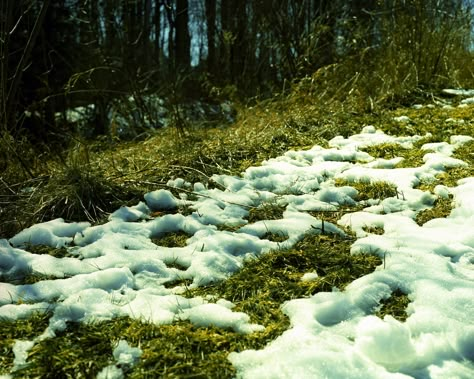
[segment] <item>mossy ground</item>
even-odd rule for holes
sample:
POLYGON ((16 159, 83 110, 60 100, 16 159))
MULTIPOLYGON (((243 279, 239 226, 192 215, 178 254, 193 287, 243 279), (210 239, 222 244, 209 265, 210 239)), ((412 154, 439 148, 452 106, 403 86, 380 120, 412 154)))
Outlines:
MULTIPOLYGON (((429 142, 448 141, 452 134, 474 135, 474 107, 446 109, 439 108, 380 110, 376 112, 354 112, 340 103, 327 107, 318 106, 308 95, 268 101, 251 108, 242 108, 237 123, 231 126, 187 129, 185 138, 170 128, 143 142, 106 145, 102 143, 83 144, 77 152, 68 156, 66 166, 54 161, 38 164, 39 180, 1 181, 2 209, 0 236, 7 237, 38 221, 60 216, 70 221, 88 219, 94 222, 102 222, 107 214, 123 204, 137 204, 145 192, 165 185, 169 179, 180 177, 192 183, 198 181, 210 186, 215 186, 211 175, 220 173, 237 175, 248 167, 260 164, 262 160, 279 155, 289 149, 309 148, 316 144, 327 146, 327 140, 337 135, 347 136, 359 132, 364 125, 371 124, 393 135, 433 134, 429 142), (411 121, 405 124, 394 121, 393 116, 408 115, 411 121)), ((152 377, 183 378, 231 378, 235 373, 227 358, 228 352, 262 348, 289 327, 288 319, 281 311, 280 305, 288 300, 338 288, 342 290, 355 279, 371 272, 383 262, 371 255, 349 255, 351 240, 325 234, 318 236, 309 234, 290 250, 271 252, 246 262, 241 270, 224 282, 186 292, 187 296, 205 295, 215 299, 224 298, 236 303, 235 310, 248 313, 252 321, 265 326, 265 331, 246 335, 212 327, 202 329, 184 321, 161 326, 126 318, 90 324, 71 324, 53 340, 47 340, 35 345, 28 358, 29 366, 13 374, 14 377, 94 377, 100 369, 113 362, 112 352, 114 344, 122 338, 144 350, 139 364, 126 374, 132 378, 152 377), (317 272, 319 277, 312 281, 300 281, 306 272, 317 272)), ((0 321, 0 374, 9 372, 13 362, 12 348, 15 339, 31 339, 41 334, 48 322, 48 314, 14 322, 0 321)), ((448 170, 425 188, 432 191, 437 183, 453 187, 460 178, 474 175, 474 143, 468 143, 454 153, 454 157, 464 160, 469 166, 448 170)), ((405 167, 421 165, 420 149, 409 150, 389 145, 367 150, 374 156, 388 158, 403 155, 405 167)), ((390 298, 383 301, 376 314, 380 317, 389 314, 402 321, 406 318, 405 310, 409 300, 405 294, 395 291, 390 298)), ((384 183, 338 183, 355 186, 360 192, 357 200, 396 196, 396 189, 384 183)), ((250 212, 248 222, 282 218, 283 207, 276 204, 266 204, 250 212)), ((449 200, 437 200, 433 209, 420 214, 417 221, 421 224, 432 218, 445 217, 453 206, 449 200)), ((189 236, 171 233, 153 241, 160 246, 183 246, 189 236)), ((348 207, 339 211, 313 215, 329 222, 336 222, 342 214, 360 209, 348 207)), ((28 251, 62 257, 66 252, 57 249, 35 248, 28 251)), ((23 281, 42 280, 25 277, 23 281)), ((282 236, 267 236, 276 240, 282 236)))
MULTIPOLYGON (((317 235, 309 234, 290 250, 270 252, 260 257, 247 261, 242 269, 227 280, 215 285, 187 291, 187 296, 206 296, 211 299, 227 299, 235 304, 234 310, 247 313, 253 322, 266 326, 264 331, 246 335, 213 327, 204 328, 195 326, 187 322, 177 322, 170 325, 158 326, 127 318, 88 324, 69 323, 67 330, 58 334, 53 343, 49 340, 37 343, 30 353, 28 358, 29 366, 15 373, 13 377, 90 377, 113 362, 112 352, 114 344, 124 338, 133 346, 140 346, 143 352, 140 362, 129 374, 131 378, 152 376, 159 377, 177 377, 230 378, 236 373, 227 358, 228 353, 248 349, 260 349, 284 332, 289 326, 289 320, 282 312, 280 306, 287 300, 310 296, 320 291, 330 291, 335 287, 341 290, 354 280, 373 271, 382 261, 373 255, 350 255, 350 241, 337 236, 317 235), (300 281, 306 272, 316 272, 320 275, 315 281, 300 281)), ((31 319, 14 323, 2 322, 0 349, 4 352, 0 371, 10 368, 13 361, 12 347, 15 339, 31 339, 41 334, 47 324, 47 317, 38 315, 31 319)))

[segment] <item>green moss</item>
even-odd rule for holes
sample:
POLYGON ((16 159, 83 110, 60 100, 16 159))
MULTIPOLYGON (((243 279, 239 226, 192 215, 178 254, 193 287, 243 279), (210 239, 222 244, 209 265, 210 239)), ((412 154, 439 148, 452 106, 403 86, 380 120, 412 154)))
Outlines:
POLYGON ((351 242, 337 236, 307 235, 303 240, 299 242, 291 249, 283 251, 273 251, 263 255, 259 258, 247 261, 241 270, 217 285, 196 290, 198 294, 228 299, 236 304, 236 310, 248 313, 253 321, 268 326, 275 324, 284 326, 284 317, 280 312, 279 307, 284 301, 312 295, 320 291, 331 291, 334 286, 342 290, 348 284, 357 278, 371 272, 382 263, 380 259, 371 255, 350 255, 351 242), (307 282, 300 279, 306 272, 317 272, 319 276, 318 280, 307 282))
POLYGON ((418 142, 413 144, 413 147, 408 149, 396 143, 385 143, 373 146, 366 147, 361 150, 366 152, 375 158, 391 159, 399 157, 404 159, 396 165, 396 168, 418 167, 424 164, 423 158, 428 151, 421 149, 421 146, 430 142, 438 142, 440 141, 435 141, 433 137, 421 138, 418 142))
POLYGON ((283 218, 283 214, 286 208, 286 206, 271 202, 267 203, 263 203, 262 205, 250 209, 248 217, 248 223, 254 223, 258 221, 265 220, 275 220, 283 218))
POLYGON ((159 246, 168 247, 182 247, 186 246, 186 242, 190 237, 189 235, 184 232, 180 231, 178 232, 173 232, 164 234, 158 238, 156 238, 152 239, 152 242, 159 246))
POLYGON ((439 175, 440 184, 443 184, 450 187, 457 186, 457 180, 465 178, 474 176, 474 139, 462 145, 454 151, 453 158, 460 159, 468 165, 459 167, 452 168, 447 170, 445 174, 439 175))
MULTIPOLYGON (((365 206, 361 204, 357 204, 352 206, 342 206, 336 211, 311 211, 307 213, 320 220, 324 223, 328 222, 337 225, 338 220, 345 214, 351 213, 363 210, 365 206)), ((347 228, 343 230, 348 234, 353 233, 347 228)))
MULTIPOLYGON (((225 281, 215 285, 186 291, 188 296, 201 295, 216 299, 225 298, 235 303, 235 311, 247 312, 252 321, 266 326, 264 331, 245 335, 213 327, 203 328, 194 326, 188 322, 176 322, 171 325, 159 326, 140 321, 123 318, 108 321, 85 324, 70 323, 65 331, 60 333, 53 339, 37 343, 30 352, 27 367, 15 373, 14 377, 30 378, 37 377, 93 377, 106 366, 114 363, 112 353, 114 344, 120 339, 125 339, 133 346, 139 346, 143 353, 138 365, 126 374, 131 378, 141 378, 151 376, 177 378, 190 377, 215 378, 230 378, 235 376, 235 370, 227 359, 228 352, 250 349, 260 349, 283 333, 289 326, 289 319, 280 311, 281 304, 287 300, 309 296, 320 291, 331 291, 334 286, 342 290, 355 279, 371 272, 381 263, 379 258, 369 255, 350 255, 350 242, 337 236, 308 235, 292 249, 284 251, 273 251, 246 262, 241 270, 225 281), (315 271, 321 276, 316 281, 304 282, 300 278, 306 273, 315 271)), ((2 328, 0 347, 8 353, 2 358, 2 366, 8 371, 13 359, 11 349, 15 338, 32 339, 43 331, 47 323, 47 317, 42 319, 16 323, 14 327, 8 328, 8 333, 2 328)))
POLYGON ((49 246, 43 245, 28 245, 25 249, 29 252, 35 254, 44 255, 42 254, 47 254, 57 258, 72 257, 73 255, 68 252, 67 248, 63 247, 58 248, 54 248, 49 246))
POLYGON ((113 362, 113 343, 122 337, 126 337, 128 341, 135 342, 133 337, 137 335, 128 328, 130 324, 129 319, 118 319, 111 321, 88 324, 69 323, 66 331, 58 332, 53 341, 49 339, 36 343, 29 353, 26 367, 14 373, 14 377, 29 378, 37 377, 52 378, 66 378, 93 377, 104 367, 113 362))
POLYGON ((366 232, 372 234, 381 235, 385 232, 383 228, 379 227, 368 227, 364 226, 362 229, 366 232))
POLYGON ((408 316, 406 312, 406 308, 410 302, 409 297, 404 293, 398 289, 392 293, 390 297, 381 301, 381 305, 380 309, 376 312, 376 316, 382 318, 386 316, 386 315, 390 315, 396 319, 402 322, 406 320, 408 316))
POLYGON ((393 143, 384 143, 380 144, 363 148, 361 150, 366 152, 375 158, 391 159, 400 156, 404 149, 399 144, 393 143))
POLYGON ((270 241, 277 242, 283 242, 288 239, 288 236, 283 232, 278 232, 274 233, 270 232, 267 232, 260 238, 265 239, 266 239, 270 241))
POLYGON ((187 290, 189 286, 193 283, 193 280, 189 279, 178 279, 164 283, 164 287, 167 288, 183 287, 187 290))
MULTIPOLYGON (((405 149, 395 144, 385 144, 364 149, 374 157, 389 159, 399 155, 405 159, 398 167, 419 167, 425 152, 419 148, 425 142, 448 141, 452 134, 474 135, 471 107, 448 110, 439 108, 418 110, 403 108, 392 110, 380 109, 375 112, 363 112, 355 99, 322 101, 315 93, 311 77, 307 83, 302 82, 291 95, 258 104, 252 108, 242 107, 238 122, 231 127, 225 126, 187 130, 187 136, 179 139, 171 128, 162 130, 146 141, 113 145, 102 143, 93 148, 71 151, 65 166, 52 159, 35 180, 13 179, 22 175, 4 176, 0 189, 5 204, 0 225, 0 236, 9 236, 34 223, 55 217, 99 222, 111 211, 123 204, 136 204, 145 192, 164 186, 170 178, 180 177, 192 183, 199 181, 213 188, 212 174, 238 175, 247 168, 291 149, 311 148, 315 143, 327 148, 329 140, 337 135, 348 136, 360 131, 363 125, 373 125, 392 135, 408 135, 432 133, 434 137, 420 140, 413 149, 405 149), (406 124, 395 122, 392 117, 406 115, 413 121, 406 124), (465 123, 446 123, 447 117, 463 119, 465 123)), ((38 343, 28 358, 29 366, 14 375, 18 377, 93 377, 104 367, 113 362, 112 353, 114 343, 123 338, 143 350, 142 358, 136 367, 126 374, 131 378, 154 377, 226 378, 235 376, 235 372, 227 358, 228 352, 262 348, 289 328, 289 321, 280 308, 283 302, 338 288, 342 290, 355 279, 371 273, 382 261, 373 255, 350 255, 351 241, 330 235, 308 235, 291 249, 284 251, 273 251, 246 262, 241 270, 223 282, 210 286, 186 291, 186 296, 208 296, 212 299, 226 298, 236 304, 235 311, 247 312, 252 321, 265 326, 264 332, 244 335, 216 328, 199 328, 187 322, 159 326, 126 318, 91 324, 72 324, 55 338, 38 343), (300 281, 306 272, 316 272, 320 276, 314 281, 300 281)), ((0 374, 10 371, 13 360, 12 348, 15 338, 31 339, 41 334, 48 322, 48 316, 36 315, 29 319, 12 323, 0 321, 0 374)), ((453 187, 459 179, 474 175, 474 143, 469 143, 456 150, 454 157, 464 160, 468 166, 448 170, 438 177, 438 183, 453 187)), ((360 192, 355 200, 381 199, 398 196, 395 186, 385 182, 353 183, 338 181, 337 185, 351 185, 360 192)), ((389 314, 403 321, 406 317, 407 295, 396 290, 388 299, 383 300, 377 313, 379 317, 389 314)), ((271 202, 250 210, 248 218, 249 223, 282 218, 285 207, 271 202)), ((432 218, 445 217, 451 209, 450 201, 438 200, 432 209, 419 213, 417 221, 421 224, 432 218)), ((157 245, 172 247, 184 246, 189 236, 184 233, 170 233, 154 240, 157 245)), ((310 212, 317 218, 334 223, 344 214, 360 210, 360 204, 352 207, 343 207, 335 212, 310 212)), ((68 256, 67 251, 42 247, 32 247, 31 252, 64 258, 68 256)), ((47 279, 32 273, 25 273, 24 283, 47 279)), ((167 285, 187 287, 190 282, 183 279, 167 285)), ((266 237, 276 241, 284 239, 283 235, 269 233, 266 237)), ((193 210, 184 205, 176 211, 186 215, 193 210)), ((233 231, 239 227, 222 225, 220 229, 233 231)), ((370 228, 369 233, 384 233, 381 228, 370 228)), ((167 262, 168 266, 184 269, 175 262, 167 262)))
POLYGON ((15 275, 7 275, 0 273, 0 281, 7 282, 16 285, 27 285, 36 283, 42 281, 50 280, 63 279, 67 278, 67 276, 62 276, 58 277, 54 275, 48 275, 35 271, 30 267, 28 267, 23 270, 15 273, 15 275))
POLYGON ((453 208, 453 203, 452 199, 437 198, 432 208, 426 209, 419 212, 416 216, 415 220, 419 225, 423 225, 427 222, 433 219, 440 218, 444 218, 450 215, 453 208))
POLYGON ((338 179, 335 183, 336 186, 351 186, 357 190, 358 192, 356 199, 358 201, 373 199, 378 199, 382 200, 386 198, 393 197, 398 197, 398 192, 396 186, 391 183, 386 182, 382 181, 368 182, 351 182, 344 180, 338 179))
POLYGON ((244 348, 251 337, 241 335, 213 327, 203 328, 196 327, 187 322, 177 322, 172 325, 156 326, 148 325, 148 333, 151 338, 141 338, 140 346, 143 352, 140 362, 130 375, 130 378, 156 377, 177 378, 232 378, 235 374, 235 370, 227 359, 228 352, 237 351, 244 348))
POLYGON ((424 163, 423 159, 424 157, 428 152, 417 147, 414 147, 414 148, 404 152, 404 154, 399 155, 404 158, 401 162, 397 164, 395 168, 400 168, 419 167, 423 165, 424 163))

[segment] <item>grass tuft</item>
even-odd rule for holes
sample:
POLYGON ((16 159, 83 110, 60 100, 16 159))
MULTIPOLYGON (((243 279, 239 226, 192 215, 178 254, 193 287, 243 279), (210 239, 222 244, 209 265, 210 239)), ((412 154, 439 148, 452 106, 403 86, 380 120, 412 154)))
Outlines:
POLYGON ((78 166, 68 167, 66 166, 48 180, 44 186, 33 193, 30 205, 35 208, 30 210, 38 221, 43 221, 60 217, 66 220, 75 221, 86 219, 94 223, 96 223, 103 219, 110 211, 114 210, 123 204, 124 199, 131 198, 136 200, 138 194, 128 193, 124 188, 114 185, 100 172, 91 170, 86 166, 82 167, 78 166))

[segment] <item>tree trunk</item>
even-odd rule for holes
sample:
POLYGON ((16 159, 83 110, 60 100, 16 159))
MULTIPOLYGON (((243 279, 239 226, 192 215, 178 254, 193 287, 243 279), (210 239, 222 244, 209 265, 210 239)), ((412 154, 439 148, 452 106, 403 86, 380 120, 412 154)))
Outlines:
POLYGON ((185 70, 189 68, 190 64, 190 38, 188 22, 189 21, 188 12, 188 0, 177 0, 176 19, 176 44, 175 48, 176 54, 176 68, 185 70))
POLYGON ((216 64, 216 28, 216 0, 206 0, 205 4, 206 12, 207 34, 207 46, 208 50, 207 59, 207 69, 209 73, 215 72, 216 64))
POLYGON ((161 62, 162 47, 161 42, 161 2, 155 1, 154 18, 154 46, 155 68, 159 69, 161 62))

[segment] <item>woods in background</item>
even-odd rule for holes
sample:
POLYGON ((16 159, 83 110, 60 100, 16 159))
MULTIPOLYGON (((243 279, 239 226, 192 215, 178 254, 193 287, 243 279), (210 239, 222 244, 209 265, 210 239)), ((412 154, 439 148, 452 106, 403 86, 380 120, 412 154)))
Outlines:
MULTIPOLYGON (((365 69, 377 76, 375 65, 384 65, 387 72, 379 75, 380 82, 375 85, 389 92, 398 84, 389 82, 389 77, 412 86, 450 84, 472 74, 465 66, 466 59, 472 59, 471 14, 470 4, 462 0, 387 0, 383 1, 345 0, 253 0, 245 1, 223 0, 2 0, 0 7, 0 84, 1 130, 14 138, 21 133, 30 114, 40 115, 34 127, 56 131, 58 121, 55 114, 80 105, 94 104, 97 113, 96 134, 104 133, 107 123, 105 117, 108 104, 117 97, 135 95, 146 93, 172 94, 180 101, 189 97, 212 98, 267 96, 284 89, 287 83, 306 77, 330 65, 351 62, 351 75, 365 69)), ((366 83, 367 96, 379 96, 374 92, 374 83, 366 83)))

